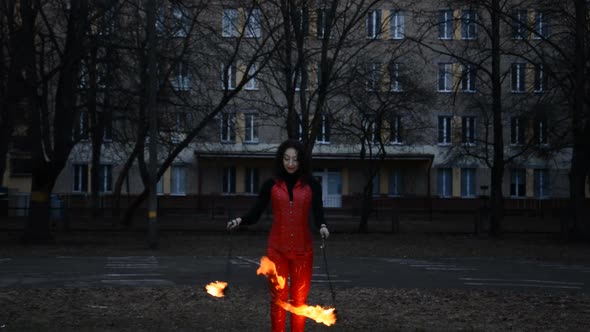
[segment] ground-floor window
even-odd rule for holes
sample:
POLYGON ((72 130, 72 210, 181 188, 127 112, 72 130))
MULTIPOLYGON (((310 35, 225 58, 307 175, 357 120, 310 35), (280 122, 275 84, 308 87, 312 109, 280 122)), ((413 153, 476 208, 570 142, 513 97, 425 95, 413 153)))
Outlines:
POLYGON ((88 192, 88 164, 73 164, 73 192, 88 192))
POLYGON ((391 170, 391 171, 389 179, 389 190, 388 194, 392 196, 401 196, 402 194, 403 180, 402 173, 401 169, 397 168, 395 168, 391 170))
POLYGON ((186 165, 172 165, 171 170, 171 194, 182 195, 186 193, 186 165))
POLYGON ((461 168, 461 197, 476 197, 476 168, 461 168))
POLYGON ((437 177, 437 192, 438 196, 443 197, 448 197, 452 196, 452 168, 438 168, 437 177))
POLYGON ((112 190, 112 165, 108 164, 102 164, 101 166, 100 164, 99 177, 99 191, 102 192, 111 192, 112 190))
POLYGON ((236 191, 236 168, 234 167, 227 167, 223 169, 223 177, 222 186, 223 184, 222 192, 226 194, 235 193, 236 191))
POLYGON ((246 168, 245 181, 245 192, 254 194, 258 192, 259 181, 258 170, 257 168, 246 168))
POLYGON ((511 174, 510 193, 511 197, 526 197, 526 173, 525 169, 512 169, 511 174))
POLYGON ((549 171, 546 169, 534 169, 534 192, 536 198, 547 198, 551 196, 550 188, 549 175, 549 171))

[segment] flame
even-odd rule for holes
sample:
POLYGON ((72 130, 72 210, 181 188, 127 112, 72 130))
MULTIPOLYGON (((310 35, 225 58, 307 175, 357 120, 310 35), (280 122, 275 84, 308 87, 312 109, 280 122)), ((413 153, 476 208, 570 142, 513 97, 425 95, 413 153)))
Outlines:
POLYGON ((224 290, 227 286, 227 282, 217 281, 216 281, 206 285, 207 294, 208 293, 215 297, 224 297, 224 290))
POLYGON ((262 274, 266 276, 275 287, 277 289, 283 289, 287 280, 283 277, 279 276, 276 269, 276 265, 268 257, 264 256, 261 258, 260 267, 256 270, 257 275, 262 274))
MULTIPOLYGON (((322 323, 328 326, 335 324, 336 320, 335 308, 324 308, 318 305, 314 306, 302 305, 298 306, 294 306, 286 302, 280 300, 276 300, 275 303, 284 309, 292 313, 312 319, 318 323, 322 323)), ((264 274, 277 289, 282 289, 285 285, 286 279, 277 274, 276 265, 268 257, 264 256, 261 259, 260 267, 257 271, 257 275, 264 274)))
POLYGON ((309 318, 313 320, 318 323, 322 323, 328 326, 335 324, 336 320, 335 308, 324 308, 318 305, 314 306, 302 305, 298 306, 294 306, 278 299, 275 303, 284 309, 292 313, 309 318))

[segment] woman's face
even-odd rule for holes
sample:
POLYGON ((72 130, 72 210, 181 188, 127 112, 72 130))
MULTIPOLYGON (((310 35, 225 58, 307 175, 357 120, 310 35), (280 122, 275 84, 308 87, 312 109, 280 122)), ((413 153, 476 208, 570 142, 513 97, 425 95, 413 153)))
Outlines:
POLYGON ((297 151, 293 148, 287 148, 283 156, 283 165, 288 174, 294 174, 298 169, 299 168, 298 157, 297 151))

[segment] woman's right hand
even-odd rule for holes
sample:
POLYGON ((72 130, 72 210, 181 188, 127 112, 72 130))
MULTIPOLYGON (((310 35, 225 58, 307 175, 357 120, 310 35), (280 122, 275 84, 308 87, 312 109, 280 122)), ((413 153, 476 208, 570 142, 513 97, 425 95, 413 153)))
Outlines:
POLYGON ((242 220, 241 218, 237 218, 232 220, 227 223, 227 230, 231 230, 230 231, 236 228, 241 224, 242 220))

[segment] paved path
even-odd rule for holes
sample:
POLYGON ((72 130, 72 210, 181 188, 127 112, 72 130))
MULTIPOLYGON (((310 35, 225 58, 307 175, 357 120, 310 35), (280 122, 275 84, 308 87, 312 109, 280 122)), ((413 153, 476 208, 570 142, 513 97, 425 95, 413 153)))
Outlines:
MULTIPOLYGON (((431 259, 427 260, 378 257, 328 257, 330 279, 336 287, 420 288, 475 288, 538 289, 557 291, 590 292, 590 264, 572 264, 511 259, 459 258, 431 259)), ((198 257, 138 256, 116 257, 63 257, 28 257, 0 258, 0 288, 15 287, 39 288, 44 287, 97 287, 120 286, 134 287, 147 286, 153 287, 162 286, 187 285, 203 286, 214 280, 225 280, 232 284, 249 285, 253 287, 267 287, 264 278, 256 275, 259 257, 236 256, 229 260, 225 257, 198 257)), ((324 284, 328 282, 323 260, 319 259, 314 262, 313 283, 324 284)))

